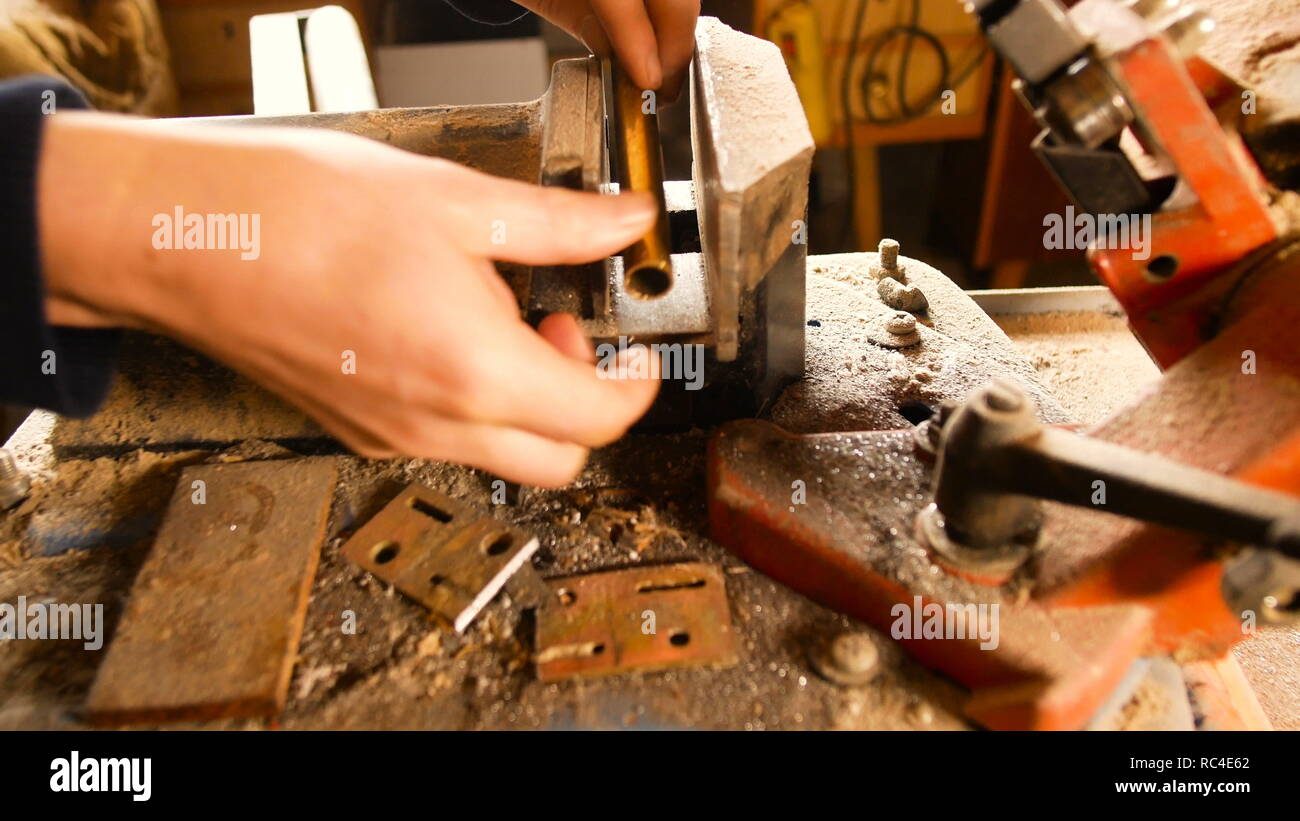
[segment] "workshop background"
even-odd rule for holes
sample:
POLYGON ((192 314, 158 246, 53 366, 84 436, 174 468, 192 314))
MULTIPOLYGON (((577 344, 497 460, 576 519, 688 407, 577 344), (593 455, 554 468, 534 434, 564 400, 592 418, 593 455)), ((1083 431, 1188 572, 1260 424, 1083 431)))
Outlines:
MULTIPOLYGON (((975 22, 957 0, 705 0, 702 13, 780 44, 787 57, 818 146, 811 188, 810 254, 872 249, 880 235, 897 238, 910 255, 929 260, 965 288, 1095 283, 1078 253, 1042 249, 1040 225, 1024 225, 1034 215, 1062 209, 1066 201, 1027 147, 1036 128, 1009 90, 1009 74, 986 47, 975 22), (1021 208, 1004 207, 1012 196, 1021 208)), ((302 12, 312 7, 298 0, 4 0, 0 7, 0 77, 36 71, 62 74, 83 90, 97 108, 156 116, 253 114, 250 21, 254 16, 302 12)), ((506 102, 534 99, 545 92, 552 61, 582 54, 573 38, 533 15, 501 28, 476 24, 434 0, 342 0, 339 4, 356 19, 378 103, 383 107, 506 102)), ((689 178, 688 107, 668 107, 662 119, 667 179, 689 178)))
MULTIPOLYGON (((925 262, 965 289, 1097 284, 1079 251, 1045 251, 1041 215, 1061 212, 1068 202, 1028 147, 1038 128, 1010 91, 1011 74, 992 53, 958 0, 704 0, 702 13, 778 44, 784 52, 817 145, 809 194, 810 255, 874 250, 880 237, 896 238, 907 257, 925 262)), ((156 117, 253 114, 257 38, 305 37, 312 4, 290 0, 0 0, 0 77, 35 72, 61 74, 82 90, 96 108, 156 117)), ((320 29, 338 37, 315 45, 344 52, 343 97, 373 101, 357 108, 515 102, 536 99, 546 91, 553 61, 586 54, 569 36, 532 15, 501 28, 475 24, 435 0, 339 0, 350 17, 322 16, 320 29), (349 21, 354 21, 361 49, 348 51, 349 21)), ((1070 415, 1084 424, 1100 421, 1157 379, 1157 371, 1116 314, 1061 329, 1032 314, 996 320, 1070 415)), ((339 662, 331 633, 310 627, 303 654, 315 662, 299 672, 289 724, 301 726, 383 726, 409 720, 396 705, 369 692, 384 682, 376 671, 394 667, 389 677, 406 687, 419 661, 451 655, 430 632, 412 656, 400 606, 375 594, 375 612, 395 624, 385 645, 339 662), (317 706, 307 703, 327 689, 334 700, 317 706)), ((812 694, 792 701, 779 713, 752 716, 753 724, 856 726, 874 710, 886 726, 959 726, 951 688, 899 663, 898 681, 915 685, 925 697, 903 702, 890 691, 879 702, 854 702, 825 714, 812 694)), ((1252 725, 1300 729, 1298 631, 1291 630, 1258 637, 1235 651, 1247 679, 1233 666, 1225 688, 1256 691, 1265 712, 1252 725)), ((134 487, 136 496, 166 497, 178 469, 198 458, 189 453, 143 448, 107 480, 92 456, 115 451, 82 447, 85 470, 59 479, 72 494, 93 486, 134 487)), ((368 489, 421 480, 479 492, 466 470, 440 465, 367 464, 344 456, 348 511, 359 521, 379 510, 368 489)), ((641 501, 577 489, 556 508, 554 519, 599 510, 611 518, 611 543, 690 531, 677 521, 645 521, 641 501)), ((783 617, 828 631, 848 624, 733 563, 736 612, 759 613, 776 597, 783 617)), ((688 437, 666 445, 665 470, 645 480, 681 510, 692 511, 691 492, 673 484, 679 470, 702 475, 698 442, 688 437)), ((690 179, 689 107, 664 108, 661 121, 667 180, 690 179)), ((796 414, 778 406, 776 419, 796 431, 857 429, 835 414, 851 403, 818 406, 811 392, 796 414)), ((245 432, 242 417, 217 420, 250 442, 220 456, 221 462, 286 456, 256 429, 245 432)), ((829 285, 857 285, 851 274, 829 270, 809 298, 808 323, 835 323, 829 285)), ((110 421, 59 434, 76 446, 149 426, 112 422, 128 401, 119 401, 105 415, 110 421)), ((318 581, 318 610, 333 607, 354 571, 331 558, 318 581)), ((758 649, 773 656, 772 670, 795 678, 784 637, 761 635, 758 649)), ((826 340, 809 357, 814 377, 842 370, 836 340, 826 340)), ((516 696, 484 661, 474 674, 496 707, 516 696)), ((583 572, 602 567, 597 552, 547 557, 556 570, 583 572)), ((594 471, 610 488, 626 477, 618 451, 599 457, 594 471)), ((122 573, 96 571, 75 582, 89 589, 124 587, 122 573)), ((277 90, 292 104, 298 89, 291 84, 258 94, 257 110, 275 110, 277 90)), ((95 670, 87 666, 60 686, 81 693, 95 670)), ((514 603, 491 620, 493 629, 523 618, 514 603)), ((26 413, 10 410, 0 429, 2 442, 26 413)), ((716 710, 706 701, 686 718, 705 723, 716 710)), ((690 558, 714 549, 690 534, 690 558)), ((240 394, 232 404, 260 408, 257 396, 240 394)), ((157 527, 156 510, 129 539, 157 527)), ((1214 12, 1231 14, 1231 0, 1211 0, 1214 12)), ((536 698, 539 711, 552 707, 550 690, 536 698)), ((474 719, 487 727, 498 718, 485 709, 474 719)), ((644 442, 619 446, 643 459, 644 442)), ((737 678, 733 689, 748 696, 749 679, 737 678)), ((775 687, 754 696, 776 702, 775 687)), ((575 725, 606 717, 576 715, 575 725)), ((277 428, 278 405, 265 412, 277 428)), ((861 407, 881 405, 865 393, 861 407)), ((11 723, 32 726, 24 713, 11 723)), ((320 94, 307 99, 319 111, 320 94)))
MULTIPOLYGON (((781 45, 807 113, 818 148, 810 184, 809 254, 871 250, 882 235, 899 239, 908 255, 929 261, 964 288, 1097 284, 1079 251, 1044 250, 1037 215, 1061 211, 1068 201, 1028 148, 1037 127, 1010 91, 1011 73, 997 61, 959 0, 704 0, 701 12, 781 45)), ((285 31, 272 16, 296 16, 301 24, 314 7, 294 0, 0 0, 0 78, 38 72, 61 75, 82 91, 95 108, 158 117, 254 114, 251 19, 262 18, 268 52, 274 54, 285 31)), ((338 4, 354 18, 366 58, 364 65, 349 64, 380 107, 505 103, 536 99, 546 91, 552 62, 586 54, 569 35, 532 14, 505 27, 475 24, 438 0, 344 0, 338 4)), ((667 180, 690 178, 689 110, 685 104, 667 107, 660 114, 667 180)), ((25 409, 0 410, 0 434, 7 436, 25 416, 25 409)), ((278 73, 274 55, 266 74, 278 73)))

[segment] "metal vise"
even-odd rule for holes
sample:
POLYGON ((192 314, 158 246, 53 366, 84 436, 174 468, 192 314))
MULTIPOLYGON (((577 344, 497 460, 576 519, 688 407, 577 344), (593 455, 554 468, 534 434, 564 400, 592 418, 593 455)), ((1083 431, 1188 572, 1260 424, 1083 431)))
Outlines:
MULTIPOLYGON (((657 295, 628 292, 619 256, 594 265, 538 268, 509 264, 498 265, 531 322, 558 310, 576 315, 595 342, 704 345, 703 385, 686 386, 668 379, 649 424, 699 424, 753 414, 803 373, 807 197, 814 141, 779 48, 770 42, 735 31, 714 18, 704 16, 698 23, 690 92, 694 179, 664 184, 672 237, 672 287, 657 295)), ((368 137, 420 154, 446 158, 491 174, 528 182, 596 192, 610 190, 607 103, 599 60, 589 58, 557 61, 546 94, 538 100, 516 104, 419 108, 230 119, 225 122, 329 128, 368 137)))

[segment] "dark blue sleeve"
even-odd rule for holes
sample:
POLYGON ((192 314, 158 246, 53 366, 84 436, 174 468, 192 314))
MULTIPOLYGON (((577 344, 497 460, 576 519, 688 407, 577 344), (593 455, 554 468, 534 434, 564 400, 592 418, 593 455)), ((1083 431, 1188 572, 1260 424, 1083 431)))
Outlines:
POLYGON ((92 414, 105 397, 111 381, 119 336, 119 331, 51 326, 46 320, 37 214, 37 170, 45 118, 56 110, 88 107, 79 93, 60 79, 32 76, 0 83, 0 247, 3 271, 0 275, 0 402, 39 407, 74 417, 92 414))
POLYGON ((449 5, 466 17, 476 22, 494 25, 503 25, 515 22, 525 16, 529 12, 509 0, 443 0, 449 5))

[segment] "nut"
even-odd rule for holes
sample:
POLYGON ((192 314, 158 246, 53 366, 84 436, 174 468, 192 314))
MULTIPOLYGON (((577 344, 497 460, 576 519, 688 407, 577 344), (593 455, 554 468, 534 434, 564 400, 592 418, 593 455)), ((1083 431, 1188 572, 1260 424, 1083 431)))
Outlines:
POLYGON ((916 324, 915 318, 910 314, 903 312, 897 312, 886 323, 886 329, 892 334, 898 336, 903 336, 915 332, 916 324))
POLYGON ((882 347, 894 349, 910 347, 919 344, 921 340, 915 317, 906 312, 899 311, 886 316, 880 316, 873 319, 867 330, 868 341, 882 347))

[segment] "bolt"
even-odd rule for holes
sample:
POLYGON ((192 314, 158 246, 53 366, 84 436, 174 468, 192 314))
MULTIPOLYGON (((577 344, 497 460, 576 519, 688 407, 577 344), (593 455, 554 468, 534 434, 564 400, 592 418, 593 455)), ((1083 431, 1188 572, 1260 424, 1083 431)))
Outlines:
POLYGON ((1300 619, 1300 560, 1271 549, 1248 549, 1231 558, 1225 566, 1222 590, 1228 604, 1234 612, 1254 611, 1263 624, 1293 624, 1300 619))
POLYGON ((881 240, 878 246, 878 259, 869 266, 869 273, 870 277, 877 280, 892 279, 901 279, 904 270, 899 266, 899 243, 895 240, 886 238, 881 240))
POLYGON ((874 669, 878 658, 878 653, 872 640, 863 633, 846 633, 838 636, 832 641, 829 655, 839 669, 852 674, 861 674, 874 669))
POLYGON ((812 660, 819 673, 832 682, 844 685, 856 685, 868 683, 878 674, 879 654, 875 642, 866 632, 846 632, 838 635, 813 655, 812 660))
POLYGON ((30 489, 30 479, 18 466, 11 453, 8 449, 0 448, 0 510, 6 510, 14 506, 26 498, 30 489))
POLYGON ((879 258, 881 267, 890 271, 896 270, 900 245, 896 240, 885 238, 880 241, 878 247, 879 258))
POLYGON ((903 310, 891 314, 872 318, 868 331, 868 340, 873 344, 890 349, 908 348, 920 344, 921 340, 915 317, 903 310))
POLYGON ((916 329, 916 319, 910 314, 902 311, 898 311, 886 322, 886 329, 892 334, 896 336, 903 336, 914 333, 916 329))

